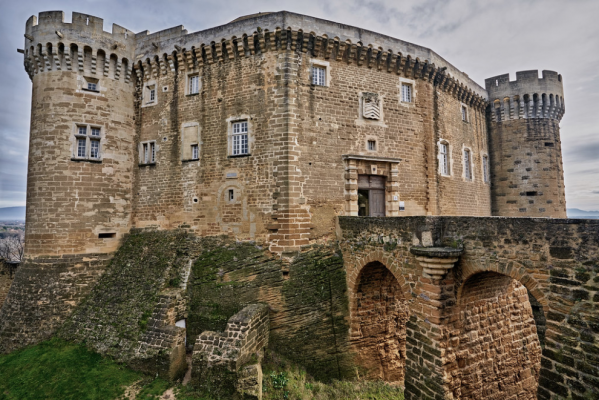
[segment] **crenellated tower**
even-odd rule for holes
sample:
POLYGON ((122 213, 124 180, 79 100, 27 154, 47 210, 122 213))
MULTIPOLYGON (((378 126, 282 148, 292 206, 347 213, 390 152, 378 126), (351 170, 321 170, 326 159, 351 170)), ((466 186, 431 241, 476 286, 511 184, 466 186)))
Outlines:
POLYGON ((119 238, 130 229, 131 195, 135 129, 134 124, 133 80, 130 73, 135 50, 135 37, 133 32, 114 24, 111 33, 103 31, 103 20, 94 16, 73 12, 71 23, 65 23, 63 11, 49 11, 29 18, 26 24, 24 55, 25 68, 32 81, 32 103, 27 191, 26 257, 31 258, 43 255, 106 253, 116 250, 119 238))
POLYGON ((566 205, 559 123, 565 111, 564 102, 562 76, 552 71, 543 71, 540 79, 537 70, 516 72, 516 81, 510 81, 509 74, 500 75, 484 80, 489 97, 489 147, 491 154, 492 214, 499 216, 518 216, 566 218, 566 205))

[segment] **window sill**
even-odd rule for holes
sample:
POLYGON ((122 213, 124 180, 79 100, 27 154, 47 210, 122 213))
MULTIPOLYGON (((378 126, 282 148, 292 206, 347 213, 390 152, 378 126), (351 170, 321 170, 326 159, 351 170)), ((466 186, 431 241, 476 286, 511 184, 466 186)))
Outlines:
POLYGON ((92 163, 101 164, 102 163, 102 159, 83 158, 76 157, 72 157, 71 160, 71 161, 78 162, 88 162, 92 163))
POLYGON ((199 161, 199 158, 195 158, 197 159, 186 159, 182 160, 182 163, 186 163, 199 161))
POLYGON ((196 93, 190 93, 185 96, 189 97, 197 96, 201 93, 198 92, 196 93))
POLYGON ((98 93, 99 95, 100 91, 99 90, 95 90, 84 88, 81 89, 84 91, 94 93, 98 93))
POLYGON ((143 167, 154 166, 156 165, 156 162, 153 162, 149 163, 141 163, 140 162, 139 167, 143 167))
POLYGON ((442 177, 449 178, 453 177, 452 176, 447 174, 440 173, 439 175, 442 177))
POLYGON ((229 155, 228 158, 238 158, 249 157, 252 155, 250 154, 242 154, 240 155, 229 155))

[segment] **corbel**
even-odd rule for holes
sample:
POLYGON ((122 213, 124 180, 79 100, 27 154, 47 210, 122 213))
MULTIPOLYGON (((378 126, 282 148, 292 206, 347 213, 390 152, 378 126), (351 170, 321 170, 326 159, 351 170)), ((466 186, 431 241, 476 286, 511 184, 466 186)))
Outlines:
POLYGON ((394 53, 390 53, 390 57, 388 57, 388 59, 387 72, 392 73, 395 68, 396 70, 397 64, 397 55, 394 53))
POLYGON ((367 54, 367 50, 366 49, 363 45, 359 45, 358 47, 358 51, 357 62, 358 66, 362 66, 364 62, 364 59, 367 54))
POLYGON ((119 59, 117 59, 116 67, 115 72, 115 79, 118 80, 120 79, 120 75, 122 66, 122 61, 119 59))
POLYGON ((348 44, 345 42, 344 42, 337 40, 336 42, 337 46, 336 61, 342 61, 342 60, 345 55, 348 44))
POLYGON ((314 39, 314 45, 312 51, 313 57, 319 57, 322 44, 322 42, 328 40, 325 38, 316 36, 314 39))
POLYGON ((384 50, 381 54, 380 62, 378 64, 378 70, 381 70, 384 64, 385 65, 386 65, 388 69, 388 57, 389 53, 385 51, 384 50))
POLYGON ((256 53, 254 38, 253 34, 252 36, 247 35, 249 36, 246 36, 247 40, 248 50, 249 48, 250 55, 255 55, 256 53))
POLYGON ((291 51, 296 51, 297 45, 298 35, 298 31, 292 30, 291 33, 291 51))
POLYGON ((349 44, 350 46, 350 48, 348 58, 347 60, 348 64, 351 64, 355 58, 356 56, 357 49, 357 45, 352 43, 353 44, 349 44))

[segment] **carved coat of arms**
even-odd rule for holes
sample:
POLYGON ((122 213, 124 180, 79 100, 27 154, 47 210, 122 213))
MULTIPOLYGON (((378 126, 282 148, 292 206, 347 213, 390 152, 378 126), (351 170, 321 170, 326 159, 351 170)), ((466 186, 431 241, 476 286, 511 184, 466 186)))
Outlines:
POLYGON ((378 93, 370 93, 364 92, 362 95, 362 114, 363 118, 371 119, 375 120, 379 120, 381 112, 380 107, 380 101, 378 93))

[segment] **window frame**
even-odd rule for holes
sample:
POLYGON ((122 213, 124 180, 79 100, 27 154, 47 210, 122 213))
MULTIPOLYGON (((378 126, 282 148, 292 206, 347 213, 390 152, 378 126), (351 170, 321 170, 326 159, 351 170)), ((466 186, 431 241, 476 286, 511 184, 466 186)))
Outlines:
POLYGON ((142 95, 142 107, 147 107, 156 105, 158 102, 158 87, 157 83, 153 80, 145 82, 143 86, 142 95), (153 94, 153 100, 152 97, 152 92, 153 94))
POLYGON ((366 146, 367 144, 367 150, 369 151, 376 152, 377 150, 377 141, 376 139, 372 139, 368 138, 367 141, 366 146), (371 147, 371 143, 373 143, 372 149, 371 147))
POLYGON ((85 76, 83 77, 85 85, 81 87, 81 89, 88 92, 96 93, 100 93, 100 86, 99 79, 85 76), (94 87, 90 89, 90 85, 94 85, 94 87))
POLYGON ((309 66, 309 75, 310 85, 313 87, 330 87, 331 83, 331 68, 329 62, 317 59, 311 59, 309 66), (315 75, 314 74, 314 68, 319 68, 324 70, 323 78, 324 80, 323 84, 316 84, 314 80, 315 75))
POLYGON ((191 157, 190 161, 194 161, 199 160, 199 143, 193 143, 195 144, 190 144, 191 148, 191 157))
POLYGON ((191 162, 200 160, 202 142, 201 139, 201 128, 199 122, 194 121, 190 121, 182 123, 181 128, 181 162, 191 162), (192 135, 188 135, 185 130, 189 128, 195 128, 195 133, 192 135), (197 158, 194 158, 194 146, 197 147, 197 158))
POLYGON ((73 144, 73 149, 71 159, 73 161, 77 161, 102 162, 103 156, 102 150, 104 138, 104 131, 101 125, 86 123, 74 123, 73 144), (92 156, 94 148, 94 144, 96 144, 97 148, 96 158, 92 156), (80 154, 82 140, 84 143, 84 148, 83 146, 84 156, 80 154), (80 130, 83 128, 85 133, 80 130))
POLYGON ((232 122, 231 145, 231 156, 242 156, 249 155, 249 124, 247 120, 241 120, 232 122), (236 133, 236 127, 239 127, 239 131, 236 133), (239 141, 236 145, 236 139, 239 139, 239 141))
POLYGON ((468 123, 469 121, 469 111, 467 105, 463 103, 461 103, 460 111, 461 115, 462 121, 468 123))
POLYGON ((415 80, 399 77, 399 87, 398 85, 399 93, 399 104, 406 106, 411 106, 415 105, 416 93, 417 95, 416 88, 416 84, 415 80), (409 87, 410 91, 410 101, 404 101, 404 86, 409 87))
POLYGON ((490 183, 490 171, 489 166, 490 168, 489 158, 487 154, 483 152, 482 159, 482 167, 483 181, 486 185, 490 183))
POLYGON ((146 141, 140 142, 139 147, 139 166, 152 165, 156 165, 156 159, 157 147, 156 140, 152 140, 150 141, 146 141), (149 155, 149 160, 148 158, 149 155))
POLYGON ((445 139, 440 139, 438 142, 438 151, 439 169, 439 173, 441 176, 450 177, 453 169, 451 163, 451 146, 449 142, 445 139), (445 148, 445 152, 441 151, 445 148))
POLYGON ((199 95, 202 86, 200 74, 196 72, 187 75, 187 82, 186 95, 191 96, 199 95), (197 86, 195 91, 192 91, 192 85, 193 81, 196 77, 197 79, 197 86))
POLYGON ((472 167, 473 159, 472 151, 469 147, 464 147, 462 153, 463 178, 467 181, 474 181, 474 172, 472 167))
POLYGON ((247 157, 252 155, 253 139, 253 133, 252 116, 248 115, 236 115, 238 116, 231 117, 227 119, 228 126, 227 139, 227 154, 229 158, 247 157), (246 136, 247 153, 236 153, 235 146, 235 136, 246 136), (246 132, 235 132, 235 125, 246 122, 247 130, 246 132))

